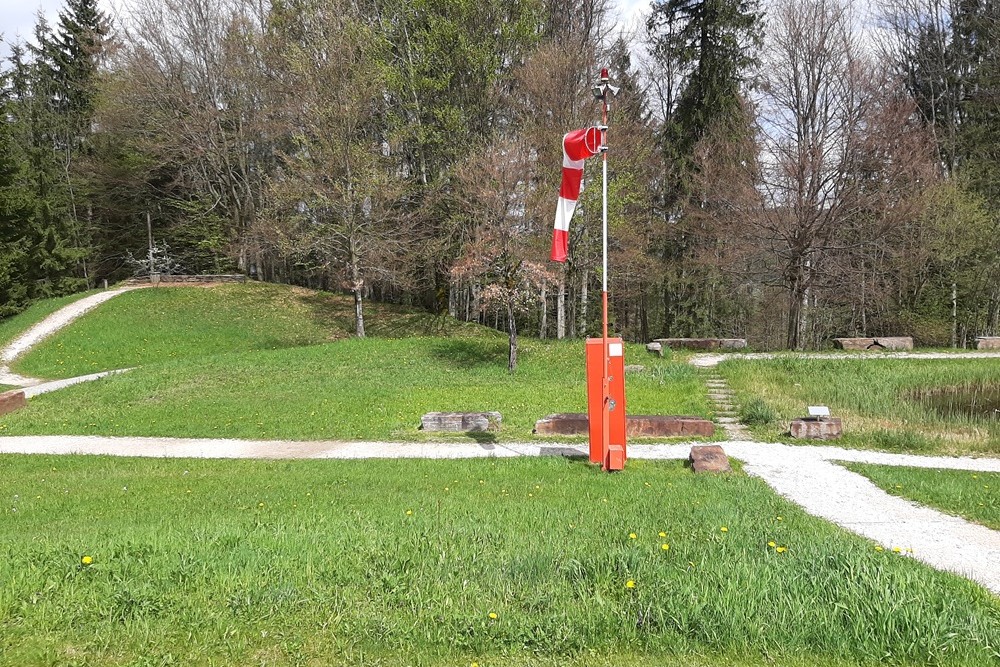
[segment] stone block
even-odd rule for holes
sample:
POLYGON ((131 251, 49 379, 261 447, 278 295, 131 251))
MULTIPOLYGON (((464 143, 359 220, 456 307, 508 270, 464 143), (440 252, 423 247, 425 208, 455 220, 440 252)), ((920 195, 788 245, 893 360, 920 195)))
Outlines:
POLYGON ((741 349, 745 348, 747 343, 745 339, 701 338, 663 338, 653 340, 663 347, 668 347, 674 349, 708 350, 725 349, 741 349))
POLYGON ((27 402, 23 390, 11 390, 6 392, 0 393, 0 415, 7 414, 27 406, 27 402))
POLYGON ((846 350, 870 350, 874 351, 885 350, 913 350, 913 341, 912 337, 859 337, 857 338, 835 338, 834 343, 835 347, 846 350))
POLYGON ((647 351, 661 357, 663 356, 662 349, 662 344, 655 342, 651 342, 646 345, 647 351))
POLYGON ((977 337, 976 342, 976 349, 983 350, 996 350, 1000 349, 1000 337, 984 337, 977 337))
MULTIPOLYGON (((626 415, 626 435, 631 438, 640 437, 711 437, 714 432, 714 425, 711 421, 695 417, 646 415, 626 415)), ((561 413, 549 415, 537 421, 533 432, 538 435, 589 435, 589 421, 586 413, 561 413)))
POLYGON ((494 431, 499 430, 502 419, 501 412, 489 411, 491 412, 433 412, 423 415, 421 419, 421 429, 428 431, 461 432, 494 431))
POLYGON ((717 445, 700 445, 692 447, 689 456, 693 471, 697 473, 711 472, 712 473, 727 473, 732 471, 728 458, 721 446, 717 445))
POLYGON ((636 364, 637 365, 626 365, 624 368, 624 373, 629 374, 641 373, 645 371, 645 366, 636 364))
POLYGON ((842 423, 839 417, 824 417, 820 418, 806 417, 793 420, 790 425, 790 433, 793 438, 802 439, 829 440, 839 439, 842 434, 842 423))

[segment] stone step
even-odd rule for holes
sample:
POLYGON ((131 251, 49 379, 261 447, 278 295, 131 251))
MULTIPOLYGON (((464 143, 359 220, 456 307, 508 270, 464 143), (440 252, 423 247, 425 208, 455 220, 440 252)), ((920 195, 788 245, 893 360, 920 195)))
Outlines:
POLYGON ((734 417, 717 417, 714 421, 719 424, 735 424, 739 423, 738 418, 734 417))

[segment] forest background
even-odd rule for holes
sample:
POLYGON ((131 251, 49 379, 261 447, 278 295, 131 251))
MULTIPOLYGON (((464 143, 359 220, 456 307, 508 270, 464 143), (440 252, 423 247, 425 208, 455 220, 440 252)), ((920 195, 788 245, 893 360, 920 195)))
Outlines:
POLYGON ((755 348, 818 348, 840 335, 912 335, 918 344, 962 346, 1000 329, 1000 3, 993 0, 883 0, 860 10, 846 0, 654 0, 639 31, 623 31, 607 0, 134 0, 114 23, 93 0, 67 0, 54 26, 40 17, 31 40, 11 43, 0 77, 0 318, 19 312, 33 301, 147 273, 244 273, 255 278, 353 294, 357 335, 364 335, 364 305, 368 299, 415 305, 524 335, 557 338, 586 336, 600 330, 600 173, 589 164, 564 266, 547 261, 561 170, 561 134, 600 121, 591 88, 602 65, 622 89, 613 101, 609 135, 611 328, 631 341, 664 336, 746 337, 755 348))

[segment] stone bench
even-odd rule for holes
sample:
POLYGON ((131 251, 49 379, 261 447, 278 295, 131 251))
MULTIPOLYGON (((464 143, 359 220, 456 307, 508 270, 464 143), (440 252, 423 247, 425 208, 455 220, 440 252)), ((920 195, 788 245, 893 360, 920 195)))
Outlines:
POLYGON ((16 389, 0 393, 0 415, 7 414, 26 406, 27 402, 23 390, 16 389))
POLYGON ((981 350, 996 350, 1000 349, 1000 337, 994 337, 982 336, 976 338, 976 349, 981 350))
MULTIPOLYGON (((714 423, 702 418, 682 416, 626 415, 626 434, 628 438, 643 437, 711 437, 714 433, 714 423)), ((589 419, 587 413, 560 413, 546 416, 536 422, 533 433, 537 435, 589 435, 589 419)))
POLYGON ((913 341, 912 337, 857 337, 855 338, 834 338, 834 344, 836 348, 847 350, 913 350, 913 341))
POLYGON ((450 432, 470 432, 493 431, 499 430, 502 419, 501 413, 493 411, 487 412, 432 412, 422 415, 420 429, 427 431, 450 432))
POLYGON ((747 344, 746 339, 728 338, 661 338, 653 340, 653 343, 659 344, 661 348, 666 347, 673 349, 710 350, 716 350, 721 349, 725 350, 740 349, 746 348, 747 344))

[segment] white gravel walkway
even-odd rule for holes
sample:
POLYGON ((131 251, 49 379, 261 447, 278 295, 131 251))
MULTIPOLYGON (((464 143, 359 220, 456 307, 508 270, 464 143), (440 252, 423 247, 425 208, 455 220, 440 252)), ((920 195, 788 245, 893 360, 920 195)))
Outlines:
POLYGON ((714 367, 726 360, 733 359, 766 360, 780 358, 811 359, 856 360, 860 361, 886 359, 967 359, 1000 358, 1000 351, 931 352, 899 352, 818 353, 798 352, 793 355, 769 353, 701 353, 693 355, 689 358, 689 364, 701 368, 709 368, 714 367))
MULTIPOLYGON (((51 314, 0 350, 0 384, 25 387, 41 384, 42 380, 21 376, 10 371, 9 364, 42 340, 53 334, 90 310, 110 299, 127 291, 144 288, 146 286, 131 286, 111 289, 85 297, 66 306, 51 314)), ((82 376, 88 379, 95 379, 94 376, 82 376)), ((78 381, 87 381, 79 378, 73 378, 78 381)))
MULTIPOLYGON (((744 462, 744 471, 765 481, 781 495, 804 508, 809 513, 868 538, 888 549, 896 548, 930 566, 965 576, 1000 596, 1000 533, 884 493, 864 477, 833 463, 837 460, 993 472, 1000 472, 1000 459, 942 458, 865 452, 826 446, 815 447, 753 442, 730 442, 723 445, 729 455, 744 462)), ((587 456, 584 445, 511 443, 497 444, 454 443, 425 443, 252 441, 217 439, 127 438, 86 436, 21 436, 0 438, 0 454, 94 454, 143 457, 360 459, 365 458, 426 458, 447 459, 555 455, 562 456, 587 456)), ((638 459, 687 459, 691 444, 639 445, 630 448, 629 456, 638 459)))

